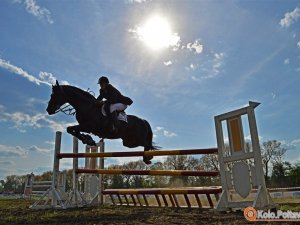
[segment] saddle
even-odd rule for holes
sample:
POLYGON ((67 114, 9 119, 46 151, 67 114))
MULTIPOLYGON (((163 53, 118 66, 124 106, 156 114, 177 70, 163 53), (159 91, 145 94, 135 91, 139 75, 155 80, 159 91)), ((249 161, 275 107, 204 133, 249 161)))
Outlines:
MULTIPOLYGON (((128 121, 127 117, 128 117, 126 113, 124 112, 126 111, 117 111, 118 115, 118 117, 117 117, 119 121, 123 121, 127 123, 128 123, 128 121)), ((105 104, 103 104, 101 108, 101 112, 103 116, 107 117, 107 114, 105 110, 105 104)))

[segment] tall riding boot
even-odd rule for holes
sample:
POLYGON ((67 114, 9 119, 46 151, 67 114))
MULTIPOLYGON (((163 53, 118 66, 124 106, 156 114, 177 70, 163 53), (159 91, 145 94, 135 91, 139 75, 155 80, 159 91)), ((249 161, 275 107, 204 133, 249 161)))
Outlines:
POLYGON ((118 119, 118 112, 115 111, 111 113, 111 115, 113 123, 112 122, 113 126, 112 124, 113 127, 112 130, 113 132, 117 132, 118 130, 118 124, 119 126, 118 119))
POLYGON ((108 125, 107 123, 108 127, 107 127, 109 131, 110 132, 114 132, 114 120, 113 113, 110 112, 110 106, 109 104, 105 104, 104 108, 106 115, 108 119, 108 125))

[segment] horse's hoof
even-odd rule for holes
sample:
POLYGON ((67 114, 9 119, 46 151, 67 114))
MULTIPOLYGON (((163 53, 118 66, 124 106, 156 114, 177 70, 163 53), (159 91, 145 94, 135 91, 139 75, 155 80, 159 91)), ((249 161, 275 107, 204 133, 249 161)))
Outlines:
POLYGON ((152 162, 149 160, 144 160, 144 162, 146 165, 150 165, 152 162))
POLYGON ((97 146, 96 142, 94 141, 88 141, 87 145, 92 146, 97 146))
POLYGON ((148 165, 149 165, 153 162, 150 161, 152 160, 148 158, 143 158, 144 163, 148 165))

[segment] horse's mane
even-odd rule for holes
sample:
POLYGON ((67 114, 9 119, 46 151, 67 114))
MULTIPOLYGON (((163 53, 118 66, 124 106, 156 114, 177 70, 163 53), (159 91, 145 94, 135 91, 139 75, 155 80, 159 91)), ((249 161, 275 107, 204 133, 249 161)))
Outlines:
POLYGON ((95 96, 92 95, 92 94, 77 87, 69 85, 61 85, 61 86, 64 90, 69 91, 73 93, 78 93, 82 96, 89 99, 90 100, 95 100, 95 96))

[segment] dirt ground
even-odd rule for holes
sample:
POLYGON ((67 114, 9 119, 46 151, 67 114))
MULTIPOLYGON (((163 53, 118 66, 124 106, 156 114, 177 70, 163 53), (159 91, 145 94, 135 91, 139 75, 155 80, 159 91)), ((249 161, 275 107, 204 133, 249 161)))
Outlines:
POLYGON ((0 224, 7 225, 13 224, 16 225, 23 225, 32 224, 37 225, 56 224, 60 225, 71 224, 73 225, 92 224, 150 224, 163 225, 176 224, 185 224, 183 225, 195 224, 199 225, 204 224, 214 225, 215 224, 255 224, 244 219, 243 212, 218 213, 213 211, 193 209, 160 208, 134 207, 120 207, 107 206, 71 209, 63 210, 33 210, 28 208, 32 201, 21 199, 0 199, 0 224))

